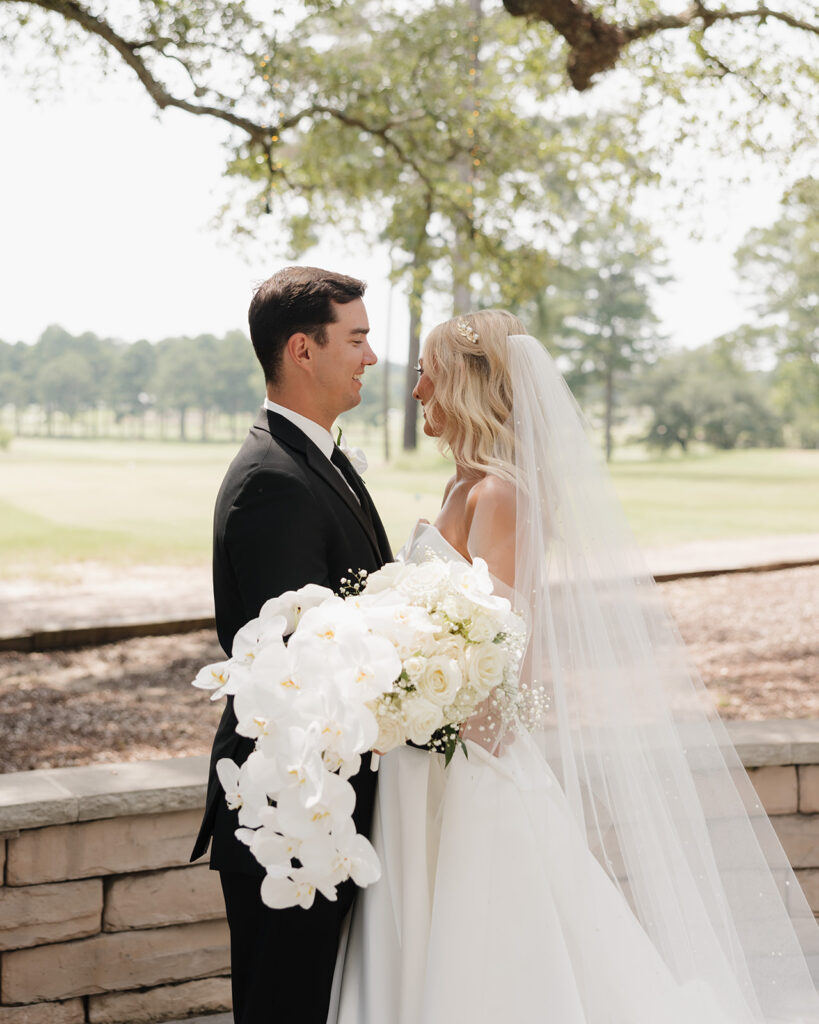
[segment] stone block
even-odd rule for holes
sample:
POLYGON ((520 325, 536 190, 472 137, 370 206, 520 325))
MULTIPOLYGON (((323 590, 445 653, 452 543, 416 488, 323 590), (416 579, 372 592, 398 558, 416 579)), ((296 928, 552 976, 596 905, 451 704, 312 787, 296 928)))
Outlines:
POLYGON ((204 810, 209 759, 206 755, 196 757, 163 759, 120 764, 95 765, 52 770, 53 779, 72 793, 78 804, 78 820, 83 821, 113 817, 150 814, 195 809, 204 810))
POLYGON ((734 720, 725 723, 728 734, 745 766, 819 764, 819 720, 809 719, 771 719, 763 721, 734 720))
POLYGON ((223 974, 229 971, 229 934, 226 922, 212 921, 157 929, 100 934, 90 938, 9 952, 3 955, 0 1001, 4 1003, 32 1003, 144 987, 149 987, 223 974))
POLYGON ((804 814, 819 813, 819 764, 805 765, 799 767, 799 810, 804 814))
POLYGON ((147 990, 89 996, 88 1021, 92 1024, 148 1024, 155 1021, 167 1021, 172 1018, 187 1017, 193 1014, 210 1014, 231 1009, 231 986, 229 977, 213 977, 170 986, 164 986, 147 990))
POLYGON ((102 879, 87 880, 0 889, 0 950, 10 950, 74 939, 96 934, 101 930, 103 892, 102 879))
POLYGON ((226 914, 218 873, 210 870, 206 864, 111 879, 106 886, 103 926, 105 931, 117 931, 221 918, 226 914))
POLYGON ((82 999, 77 998, 64 1002, 37 1003, 25 1006, 7 1007, 0 1006, 0 1024, 84 1024, 86 1018, 82 999))
POLYGON ((815 915, 819 914, 819 870, 813 869, 799 870, 795 872, 797 880, 811 909, 815 915))
POLYGON ((772 819, 772 823, 788 858, 793 868, 819 868, 819 815, 809 815, 798 814, 778 816, 772 819))
POLYGON ((18 829, 33 828, 77 820, 78 802, 60 783, 54 780, 48 770, 35 770, 30 772, 8 773, 0 776, 0 833, 11 832, 18 829))
POLYGON ((769 766, 750 769, 748 774, 768 815, 776 815, 796 813, 798 809, 797 769, 794 765, 788 766, 769 766))
POLYGON ((69 879, 149 870, 187 864, 202 815, 197 809, 146 816, 134 816, 50 827, 26 832, 8 842, 6 881, 8 885, 25 885, 69 879))

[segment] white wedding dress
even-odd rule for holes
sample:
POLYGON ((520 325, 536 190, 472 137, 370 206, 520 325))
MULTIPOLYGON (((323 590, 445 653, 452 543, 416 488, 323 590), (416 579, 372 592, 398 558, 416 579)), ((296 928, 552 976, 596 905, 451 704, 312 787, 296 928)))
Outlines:
MULTIPOLYGON (((358 894, 344 949, 340 951, 328 1024, 648 1024, 747 1024, 743 1000, 723 985, 719 999, 705 982, 677 984, 618 888, 591 853, 558 782, 530 735, 522 730, 498 757, 468 741, 468 759, 460 749, 447 769, 442 755, 410 747, 398 748, 381 758, 372 839, 383 869, 381 880, 358 894)), ((432 526, 415 534, 405 557, 416 561, 431 548, 446 559, 462 559, 432 526)))

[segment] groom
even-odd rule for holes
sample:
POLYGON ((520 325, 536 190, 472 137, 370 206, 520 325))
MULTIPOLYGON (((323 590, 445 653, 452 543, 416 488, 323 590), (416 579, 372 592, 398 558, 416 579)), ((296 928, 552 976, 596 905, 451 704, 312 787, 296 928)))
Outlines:
MULTIPOLYGON (((373 571, 392 558, 385 531, 362 480, 333 441, 330 431, 337 416, 359 404, 363 372, 377 360, 368 342, 369 325, 362 297, 366 285, 356 279, 310 267, 287 267, 259 286, 248 310, 251 339, 266 379, 266 403, 224 478, 215 506, 213 570, 217 633, 222 646, 229 656, 236 631, 256 616, 265 600, 313 582, 337 590, 342 577, 362 569, 373 571)), ((232 701, 229 697, 212 748, 205 814, 191 859, 203 856, 212 837, 210 866, 220 873, 230 931, 234 1020, 238 1024, 325 1024, 341 923, 355 896, 353 882, 343 883, 336 903, 318 895, 311 909, 270 910, 259 899, 263 870, 245 846, 234 838, 238 813, 228 809, 214 766, 224 756, 242 764, 253 748, 253 741, 237 735, 232 701)), ((367 756, 352 783, 356 791, 356 831, 369 834, 376 780, 367 756)))

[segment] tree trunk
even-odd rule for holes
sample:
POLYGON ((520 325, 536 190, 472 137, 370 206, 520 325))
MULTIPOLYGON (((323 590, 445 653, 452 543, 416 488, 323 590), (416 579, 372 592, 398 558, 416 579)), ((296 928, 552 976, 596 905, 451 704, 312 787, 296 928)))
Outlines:
MULTIPOLYGON (((612 354, 609 354, 606 366, 605 389, 605 444, 606 462, 610 461, 613 447, 612 434, 614 410, 614 360, 612 354)), ((614 344, 614 338, 611 343, 614 344)))
POLYGON ((410 297, 410 317, 408 358, 405 387, 403 449, 408 451, 417 449, 417 411, 418 405, 412 394, 417 382, 417 373, 415 369, 420 354, 421 296, 413 293, 410 297))
POLYGON ((463 208, 467 211, 468 223, 457 221, 455 225, 456 243, 452 259, 453 289, 453 311, 455 315, 468 312, 472 307, 472 297, 470 283, 471 260, 468 255, 472 252, 473 240, 473 194, 479 157, 478 138, 478 127, 479 117, 474 116, 478 111, 476 89, 480 72, 478 54, 482 13, 482 0, 466 0, 470 11, 469 39, 468 46, 472 53, 470 71, 475 72, 470 77, 472 88, 464 104, 464 113, 470 125, 472 146, 458 156, 456 165, 458 178, 462 185, 466 201, 463 208))
POLYGON ((390 456, 389 421, 390 397, 390 341, 392 322, 392 284, 391 282, 388 297, 387 320, 386 324, 385 337, 384 365, 382 383, 383 448, 385 464, 389 462, 390 456))
POLYGON ((179 411, 179 437, 182 442, 187 441, 186 432, 186 416, 187 408, 183 406, 179 411))
POLYGON ((423 299, 429 271, 424 250, 424 243, 426 236, 426 222, 423 229, 419 234, 419 247, 414 254, 411 278, 409 300, 410 317, 407 371, 405 379, 403 451, 417 450, 417 401, 411 396, 418 378, 416 368, 420 354, 420 336, 423 299))

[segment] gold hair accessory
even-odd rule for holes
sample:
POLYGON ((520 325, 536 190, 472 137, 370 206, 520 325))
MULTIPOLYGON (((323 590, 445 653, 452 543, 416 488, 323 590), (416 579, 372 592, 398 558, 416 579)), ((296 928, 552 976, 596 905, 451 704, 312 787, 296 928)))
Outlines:
POLYGON ((475 330, 462 318, 458 318, 456 322, 456 327, 459 333, 473 344, 477 344, 479 340, 479 336, 475 330))

